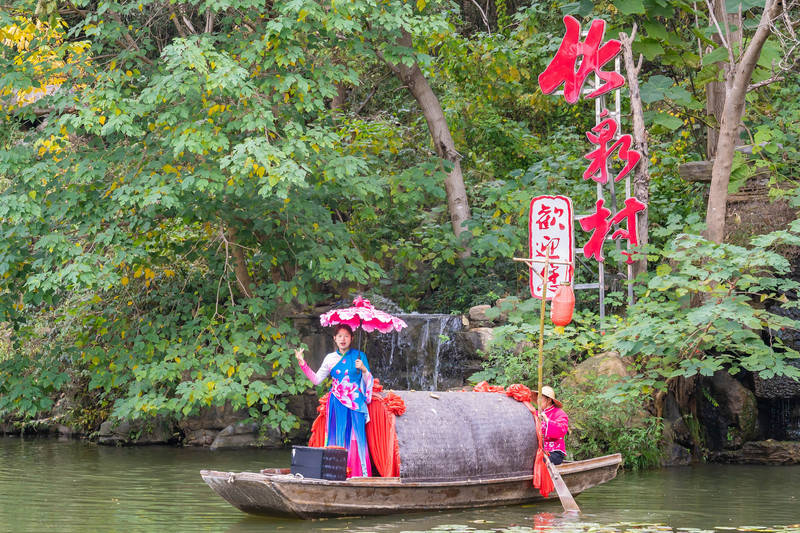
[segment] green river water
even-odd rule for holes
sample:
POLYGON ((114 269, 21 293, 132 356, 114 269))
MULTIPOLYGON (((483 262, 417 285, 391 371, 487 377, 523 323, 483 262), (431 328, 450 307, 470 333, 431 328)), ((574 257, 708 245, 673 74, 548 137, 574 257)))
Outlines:
POLYGON ((545 504, 452 512, 408 514, 384 517, 333 519, 308 521, 251 517, 235 509, 213 493, 200 478, 199 470, 252 471, 262 468, 288 466, 289 450, 272 451, 258 450, 222 451, 154 446, 122 448, 104 447, 81 441, 40 438, 0 437, 0 532, 45 532, 62 533, 85 532, 226 532, 230 533, 324 531, 368 531, 383 532, 446 531, 522 533, 633 533, 694 532, 698 530, 800 531, 800 466, 772 467, 760 466, 703 465, 637 473, 622 472, 615 480, 581 494, 576 500, 584 513, 576 517, 563 516, 558 500, 545 504))

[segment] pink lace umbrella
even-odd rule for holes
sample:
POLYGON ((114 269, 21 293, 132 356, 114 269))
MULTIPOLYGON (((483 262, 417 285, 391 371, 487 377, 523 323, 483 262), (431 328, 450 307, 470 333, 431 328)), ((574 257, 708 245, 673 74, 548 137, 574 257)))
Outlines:
MULTIPOLYGON (((368 300, 359 296, 354 299, 352 308, 335 309, 321 315, 320 322, 323 327, 345 324, 349 326, 354 330, 360 328, 369 333, 376 330, 383 334, 394 330, 398 332, 408 326, 404 321, 385 312, 374 308, 368 300)), ((361 335, 359 330, 359 349, 361 349, 361 335)))

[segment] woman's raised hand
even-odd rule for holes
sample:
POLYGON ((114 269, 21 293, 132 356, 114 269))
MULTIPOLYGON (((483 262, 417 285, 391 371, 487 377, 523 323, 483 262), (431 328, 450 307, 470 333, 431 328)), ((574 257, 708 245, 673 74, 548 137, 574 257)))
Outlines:
POLYGON ((365 370, 365 366, 361 360, 362 359, 356 359, 355 364, 355 366, 358 370, 363 371, 365 370))
POLYGON ((294 354, 298 362, 302 365, 304 362, 304 358, 303 354, 305 349, 301 347, 294 350, 294 354))

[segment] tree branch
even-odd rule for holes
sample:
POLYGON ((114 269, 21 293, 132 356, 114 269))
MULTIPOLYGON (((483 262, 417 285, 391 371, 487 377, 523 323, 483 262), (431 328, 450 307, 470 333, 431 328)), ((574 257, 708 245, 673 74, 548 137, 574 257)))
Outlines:
MULTIPOLYGON (((692 3, 696 30, 700 31, 699 18, 697 14, 698 10, 696 1, 692 3)), ((698 54, 702 62, 703 54, 703 50, 701 38, 698 35, 697 39, 698 49, 698 54)))
POLYGON ((729 59, 732 66, 735 63, 733 55, 733 51, 726 38, 726 34, 723 34, 722 30, 714 12, 714 9, 710 1, 711 0, 706 0, 706 4, 708 8, 709 12, 709 16, 717 30, 717 33, 720 39, 721 43, 726 49, 728 51, 729 59))
POLYGON ((754 84, 750 84, 747 89, 747 92, 749 92, 757 89, 771 84, 778 81, 784 81, 786 77, 779 75, 770 78, 754 84))
POLYGON ((491 36, 491 28, 490 28, 487 16, 485 12, 477 2, 476 0, 471 0, 472 2, 479 12, 484 23, 487 29, 489 36, 491 36))
POLYGON ((228 254, 233 257, 233 269, 240 292, 247 298, 251 298, 253 294, 252 290, 253 282, 248 270, 243 248, 235 242, 236 232, 234 228, 229 226, 226 235, 223 227, 221 230, 221 239, 224 241, 226 250, 226 266, 228 261, 228 254))
POLYGON ((185 38, 188 36, 178 20, 178 16, 174 8, 170 7, 169 12, 170 10, 170 18, 178 33, 181 38, 185 38))
POLYGON ((181 17, 184 23, 189 30, 191 34, 195 34, 197 33, 192 24, 189 18, 183 13, 181 13, 181 17))
POLYGON ((386 79, 389 75, 385 75, 379 79, 374 85, 372 89, 367 96, 363 102, 354 110, 354 114, 358 115, 372 98, 377 91, 380 83, 386 79))
POLYGON ((716 243, 722 243, 724 238, 726 207, 728 196, 727 192, 730 178, 737 137, 737 133, 744 111, 746 94, 756 65, 764 44, 772 32, 772 20, 778 13, 778 0, 767 0, 757 29, 737 64, 732 65, 732 82, 726 96, 720 124, 716 155, 712 168, 712 176, 706 216, 706 234, 708 239, 716 243))
POLYGON ((67 3, 69 7, 68 9, 63 9, 59 10, 59 14, 72 13, 76 13, 84 18, 89 14, 89 10, 82 10, 75 6, 73 2, 68 0, 67 3))
POLYGON ((127 43, 128 43, 129 47, 134 49, 140 53, 140 58, 149 65, 152 66, 153 62, 148 58, 146 56, 133 38, 127 30, 125 30, 126 26, 119 15, 119 14, 113 11, 109 10, 111 16, 120 26, 123 30, 123 34, 127 43))
MULTIPOLYGON (((619 38, 621 42, 626 76, 629 87, 630 102, 632 119, 634 148, 641 154, 641 158, 635 170, 633 182, 633 196, 645 204, 649 204, 649 187, 650 183, 649 166, 649 146, 638 77, 642 63, 642 57, 640 53, 638 65, 634 64, 632 46, 637 30, 637 26, 634 22, 630 37, 624 33, 620 33, 619 38)), ((641 247, 649 244, 649 223, 647 209, 636 214, 638 233, 637 237, 641 247)), ((633 266, 633 277, 647 271, 647 254, 641 254, 642 259, 635 262, 633 266)))

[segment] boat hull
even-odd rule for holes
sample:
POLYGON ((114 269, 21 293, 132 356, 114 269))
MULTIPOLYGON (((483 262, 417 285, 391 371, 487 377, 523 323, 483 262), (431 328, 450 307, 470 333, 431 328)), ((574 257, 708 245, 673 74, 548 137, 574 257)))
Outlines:
MULTIPOLYGON (((203 470, 200 475, 217 494, 242 511, 253 514, 307 518, 364 515, 380 515, 396 513, 496 506, 541 501, 558 498, 554 491, 546 499, 532 486, 531 475, 498 479, 437 482, 402 482, 400 478, 355 478, 345 481, 331 481, 296 477, 290 474, 266 470, 259 473, 247 472, 238 473, 203 470)), ((614 478, 621 462, 621 455, 616 454, 564 464, 557 467, 571 493, 575 495, 614 478)))

